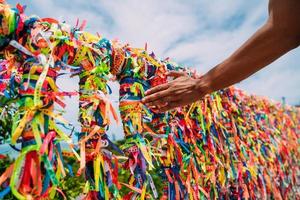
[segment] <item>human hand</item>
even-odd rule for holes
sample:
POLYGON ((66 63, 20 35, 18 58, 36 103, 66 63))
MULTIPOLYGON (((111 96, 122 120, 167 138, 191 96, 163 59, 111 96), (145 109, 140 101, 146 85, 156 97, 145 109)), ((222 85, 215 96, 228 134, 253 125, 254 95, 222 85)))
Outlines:
POLYGON ((203 82, 202 77, 198 78, 193 78, 189 77, 186 73, 182 72, 170 71, 172 72, 167 73, 167 76, 176 78, 175 79, 167 83, 154 87, 150 89, 145 92, 145 98, 141 101, 149 107, 157 110, 163 112, 180 106, 184 106, 192 103, 202 98, 208 91, 207 83, 203 82))

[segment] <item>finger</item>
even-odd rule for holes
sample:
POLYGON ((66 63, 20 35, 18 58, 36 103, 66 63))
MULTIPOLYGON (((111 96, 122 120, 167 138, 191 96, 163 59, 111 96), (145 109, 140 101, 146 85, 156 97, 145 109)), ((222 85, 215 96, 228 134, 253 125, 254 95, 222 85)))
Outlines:
POLYGON ((145 104, 149 107, 150 106, 163 107, 167 105, 165 104, 179 100, 180 97, 178 95, 176 96, 177 95, 174 95, 170 96, 166 96, 163 98, 161 98, 157 100, 150 102, 149 102, 145 104))
POLYGON ((177 78, 181 76, 185 76, 188 75, 184 72, 176 71, 170 71, 165 74, 169 77, 172 77, 177 78))
POLYGON ((169 92, 170 91, 165 90, 164 91, 158 92, 155 93, 147 96, 142 99, 142 102, 145 103, 150 103, 157 100, 161 99, 166 96, 170 95, 169 92))
POLYGON ((179 101, 174 101, 169 103, 165 106, 160 108, 159 109, 160 112, 165 112, 173 109, 182 105, 181 104, 179 101))
POLYGON ((155 106, 157 109, 159 109, 168 105, 168 103, 166 102, 161 102, 159 103, 155 106))
POLYGON ((156 100, 152 102, 146 103, 146 106, 151 107, 157 107, 158 108, 166 106, 168 103, 168 102, 162 99, 157 99, 159 100, 156 100))
POLYGON ((145 95, 150 95, 157 92, 167 89, 169 86, 169 84, 167 83, 165 84, 159 85, 150 89, 145 92, 145 95))

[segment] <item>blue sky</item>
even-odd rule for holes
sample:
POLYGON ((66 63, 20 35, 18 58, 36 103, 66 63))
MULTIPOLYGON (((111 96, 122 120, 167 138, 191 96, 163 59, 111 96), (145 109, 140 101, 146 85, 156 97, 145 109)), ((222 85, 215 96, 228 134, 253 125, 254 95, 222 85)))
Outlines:
MULTIPOLYGON (((153 51, 161 58, 169 57, 179 63, 194 67, 200 72, 204 73, 225 59, 232 53, 266 21, 268 1, 264 0, 239 1, 235 0, 150 0, 109 0, 105 1, 87 0, 35 0, 7 1, 11 4, 21 3, 27 5, 26 15, 34 14, 44 17, 51 17, 67 22, 73 26, 77 19, 89 21, 86 30, 94 33, 98 33, 110 39, 117 38, 121 41, 128 42, 135 47, 143 47, 147 41, 149 50, 153 51)), ((236 85, 250 93, 266 96, 275 100, 280 100, 284 95, 289 104, 300 104, 300 48, 289 53, 256 74, 236 85)), ((75 123, 76 119, 74 112, 79 112, 76 108, 76 98, 69 100, 66 116, 75 123)), ((76 80, 58 80, 61 87, 67 90, 73 90, 77 88, 76 80)), ((112 98, 117 106, 117 84, 113 84, 114 91, 112 98)), ((112 132, 116 132, 119 138, 121 130, 113 124, 112 132)))

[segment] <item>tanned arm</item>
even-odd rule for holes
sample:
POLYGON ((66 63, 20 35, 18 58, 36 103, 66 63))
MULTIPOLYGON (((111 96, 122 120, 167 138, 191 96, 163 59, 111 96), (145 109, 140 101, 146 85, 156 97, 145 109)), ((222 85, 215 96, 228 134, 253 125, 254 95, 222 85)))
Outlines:
POLYGON ((234 53, 230 57, 207 73, 205 79, 211 82, 210 86, 212 90, 218 90, 241 81, 263 68, 289 51, 299 46, 300 42, 300 0, 271 0, 269 4, 270 15, 268 20, 265 25, 258 30, 253 36, 234 53))
POLYGON ((174 72, 170 72, 170 76, 174 76, 178 78, 168 83, 152 88, 146 92, 146 97, 142 100, 149 106, 153 106, 158 107, 162 112, 176 107, 189 104, 202 98, 205 94, 224 88, 241 81, 263 68, 291 50, 298 47, 300 44, 300 0, 269 0, 269 17, 266 23, 249 39, 227 59, 212 69, 199 79, 194 79, 174 72))

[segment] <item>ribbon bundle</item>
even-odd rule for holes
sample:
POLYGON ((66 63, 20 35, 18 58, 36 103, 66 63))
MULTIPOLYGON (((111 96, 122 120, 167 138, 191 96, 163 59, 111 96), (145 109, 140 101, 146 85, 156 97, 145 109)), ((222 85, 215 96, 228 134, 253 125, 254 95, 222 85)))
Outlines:
POLYGON ((190 70, 183 68, 167 59, 161 61, 144 49, 132 48, 83 31, 85 23, 77 24, 74 28, 50 18, 27 17, 24 13, 24 6, 18 5, 14 10, 1 0, 0 7, 0 59, 0 115, 4 116, 5 131, 1 129, 1 139, 14 145, 19 141, 22 145, 21 152, 17 159, 0 177, 0 185, 9 181, 9 186, 0 193, 2 197, 10 191, 19 199, 31 199, 54 198, 56 192, 63 194, 60 189, 60 181, 71 170, 64 160, 61 142, 67 143, 80 164, 77 174, 86 176, 86 199, 159 199, 159 191, 164 191, 160 199, 216 199, 297 198, 297 173, 299 173, 299 112, 294 108, 272 102, 266 99, 246 94, 242 91, 234 88, 229 88, 207 95, 200 102, 165 113, 158 113, 146 107, 140 102, 145 90, 167 81, 165 74, 171 70, 184 71, 192 77, 196 74, 190 70), (111 91, 106 82, 113 78, 120 82, 120 110, 125 136, 125 143, 118 148, 105 133, 110 123, 109 114, 112 114, 117 121, 117 115, 107 96, 111 91), (64 106, 63 97, 79 94, 81 132, 78 136, 79 155, 70 137, 59 128, 58 123, 71 126, 62 116, 64 106), (80 92, 61 92, 56 83, 57 77, 65 73, 79 77, 80 92), (165 187, 157 189, 150 172, 158 167, 165 187), (129 183, 120 183, 119 174, 123 171, 130 171, 129 183), (121 187, 127 187, 132 191, 122 197, 120 191, 121 187), (7 126, 9 119, 12 123, 7 126))
POLYGON ((128 145, 132 144, 135 150, 130 152, 129 160, 134 164, 135 185, 141 188, 147 186, 155 197, 156 189, 151 186, 151 179, 147 170, 152 168, 155 162, 162 170, 161 175, 165 180, 163 199, 246 199, 269 198, 282 199, 295 198, 297 193, 297 182, 296 177, 299 172, 298 160, 299 156, 298 146, 299 130, 299 112, 294 108, 275 103, 260 97, 247 95, 243 91, 233 88, 228 88, 205 96, 203 100, 188 106, 164 113, 157 113, 149 109, 141 103, 144 91, 158 84, 166 82, 165 72, 169 70, 184 71, 191 76, 196 76, 191 70, 184 69, 168 60, 157 62, 154 55, 147 56, 145 50, 135 54, 137 58, 133 63, 143 61, 137 65, 132 65, 124 70, 119 76, 120 85, 120 110, 128 145), (143 177, 142 182, 138 177, 143 177))

